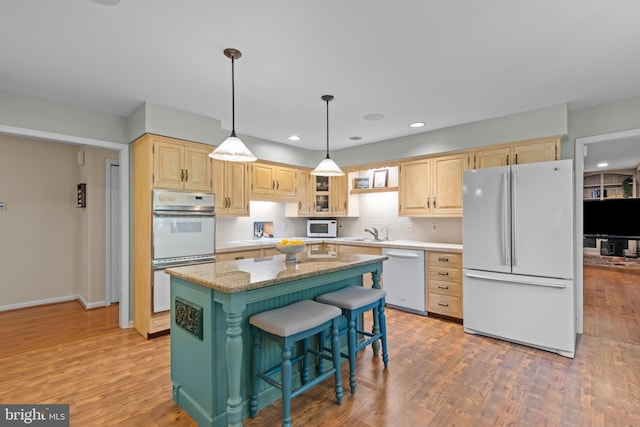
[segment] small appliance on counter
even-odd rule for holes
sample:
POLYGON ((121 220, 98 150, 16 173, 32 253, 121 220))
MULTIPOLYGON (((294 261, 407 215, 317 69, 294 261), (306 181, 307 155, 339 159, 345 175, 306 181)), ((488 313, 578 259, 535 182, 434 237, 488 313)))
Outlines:
POLYGON ((330 237, 337 237, 337 221, 334 217, 334 219, 311 219, 307 220, 307 237, 318 237, 323 238, 330 237))

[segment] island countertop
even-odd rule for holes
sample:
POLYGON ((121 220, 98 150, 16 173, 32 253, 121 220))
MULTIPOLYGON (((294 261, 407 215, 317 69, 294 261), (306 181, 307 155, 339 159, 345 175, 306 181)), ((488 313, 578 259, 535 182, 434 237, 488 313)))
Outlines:
POLYGON ((285 255, 278 255, 261 258, 255 258, 170 268, 165 270, 166 274, 206 287, 226 293, 236 293, 249 291, 296 280, 387 260, 387 256, 346 253, 340 253, 335 256, 327 257, 310 257, 303 252, 296 255, 298 262, 294 263, 285 263, 285 255))

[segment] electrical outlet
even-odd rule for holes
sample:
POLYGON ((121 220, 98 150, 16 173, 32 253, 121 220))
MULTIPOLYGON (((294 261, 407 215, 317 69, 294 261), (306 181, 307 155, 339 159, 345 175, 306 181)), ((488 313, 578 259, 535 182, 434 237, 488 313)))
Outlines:
POLYGON ((436 232, 436 224, 434 223, 432 223, 432 232, 436 232))
POLYGON ((281 231, 286 231, 288 228, 288 223, 286 222, 282 222, 281 225, 281 231))
POLYGON ((405 224, 405 231, 408 232, 413 232, 414 230, 413 223, 410 222, 405 224))

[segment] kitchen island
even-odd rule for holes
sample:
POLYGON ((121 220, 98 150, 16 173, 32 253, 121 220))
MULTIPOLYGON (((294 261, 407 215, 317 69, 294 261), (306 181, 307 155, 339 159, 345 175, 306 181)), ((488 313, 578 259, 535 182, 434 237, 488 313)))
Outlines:
MULTIPOLYGON (((251 358, 252 340, 248 320, 251 315, 349 286, 362 286, 362 274, 372 273, 373 287, 379 288, 384 256, 347 253, 329 257, 308 257, 305 253, 297 254, 298 263, 285 263, 285 255, 172 268, 165 270, 171 276, 171 373, 173 385, 173 400, 184 409, 202 426, 242 426, 242 420, 249 415, 248 405, 251 387, 251 358)), ((260 393, 260 407, 264 407, 281 397, 280 391, 266 384, 260 393)), ((263 347, 263 366, 278 363, 280 359, 279 347, 274 344, 263 347)))

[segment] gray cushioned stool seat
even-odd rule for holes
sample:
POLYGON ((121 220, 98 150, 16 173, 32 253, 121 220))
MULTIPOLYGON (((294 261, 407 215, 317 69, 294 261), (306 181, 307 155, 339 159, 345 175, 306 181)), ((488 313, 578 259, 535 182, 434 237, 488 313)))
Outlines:
POLYGON ((320 295, 316 299, 316 301, 326 304, 334 305, 341 308, 353 310, 370 304, 386 296, 386 292, 384 290, 368 288, 364 288, 356 286, 349 286, 349 287, 336 291, 320 295))
POLYGON ((278 336, 285 337, 291 336, 303 331, 309 330, 330 320, 341 315, 341 310, 337 307, 310 300, 303 300, 283 307, 254 315, 249 320, 251 324, 263 330, 278 336))

